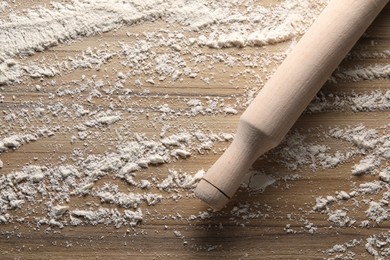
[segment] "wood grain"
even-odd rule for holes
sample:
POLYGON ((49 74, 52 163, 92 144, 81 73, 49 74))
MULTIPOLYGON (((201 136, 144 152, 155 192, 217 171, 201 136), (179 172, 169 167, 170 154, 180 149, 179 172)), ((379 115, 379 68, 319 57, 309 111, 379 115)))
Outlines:
MULTIPOLYGON (((351 227, 331 228, 326 215, 318 213, 304 214, 314 206, 315 197, 333 194, 337 191, 351 189, 351 182, 360 183, 375 180, 374 176, 361 176, 352 180, 351 167, 362 158, 357 157, 333 169, 312 171, 308 167, 294 171, 275 161, 272 152, 256 161, 254 168, 275 176, 289 176, 298 172, 301 179, 285 182, 281 181, 275 186, 267 188, 265 192, 256 194, 250 193, 243 189, 238 192, 226 209, 209 219, 189 221, 176 215, 191 216, 208 208, 191 194, 177 201, 166 199, 160 204, 147 209, 142 224, 133 228, 98 225, 67 227, 46 232, 44 228, 34 231, 34 226, 24 223, 0 224, 0 259, 204 259, 224 258, 229 259, 322 259, 327 256, 322 251, 354 239, 362 239, 361 245, 351 248, 358 260, 369 256, 364 247, 367 237, 390 230, 389 220, 368 229, 351 227), (248 203, 259 212, 258 216, 250 219, 232 218, 231 210, 240 203, 248 203), (305 220, 314 223, 319 231, 311 235, 304 227, 305 220), (287 233, 284 228, 289 223, 298 234, 287 233), (173 231, 179 231, 182 236, 178 237, 173 231)), ((128 124, 131 132, 144 132, 148 137, 158 136, 159 131, 152 119, 155 115, 150 106, 167 103, 172 107, 180 108, 182 103, 176 100, 188 98, 224 97, 226 104, 235 100, 228 97, 239 97, 243 95, 246 87, 254 82, 254 73, 243 74, 232 84, 227 76, 243 71, 232 67, 222 68, 218 64, 209 72, 202 71, 202 76, 213 76, 213 81, 206 86, 199 77, 178 82, 164 82, 156 86, 144 86, 150 88, 149 99, 137 94, 140 89, 135 89, 133 100, 120 103, 121 107, 142 108, 149 111, 150 118, 138 118, 128 124)), ((27 164, 55 165, 60 163, 61 156, 67 155, 66 163, 74 147, 81 147, 90 154, 102 154, 110 150, 116 136, 114 125, 102 132, 97 142, 80 143, 72 146, 69 142, 71 133, 37 140, 15 151, 0 154, 0 159, 6 163, 0 174, 6 174, 27 164)), ((117 71, 123 69, 115 57, 109 63, 103 64, 100 70, 74 70, 54 77, 56 84, 37 93, 31 86, 48 83, 54 79, 25 79, 23 83, 5 87, 0 90, 5 99, 0 105, 0 111, 21 110, 27 103, 48 105, 55 102, 47 98, 48 93, 71 86, 73 80, 79 80, 81 75, 114 78, 117 71)), ((333 147, 338 150, 350 150, 348 143, 332 139, 320 138, 328 127, 363 124, 368 127, 379 127, 389 120, 389 110, 356 113, 348 110, 340 112, 335 111, 303 114, 293 128, 292 132, 298 130, 307 136, 307 140, 333 147)), ((116 31, 81 39, 71 43, 58 46, 30 57, 21 58, 23 62, 44 60, 48 62, 74 55, 90 47, 97 47, 105 43, 114 44, 121 40, 132 41, 125 35, 129 28, 121 28, 116 31)), ((390 5, 387 6, 351 52, 390 50, 390 5)), ((218 144, 211 152, 176 161, 174 164, 149 168, 137 174, 141 176, 153 175, 161 179, 165 178, 168 169, 174 168, 193 173, 202 168, 207 170, 227 146, 228 142, 218 144)), ((177 129, 197 125, 201 128, 217 132, 234 132, 242 110, 235 116, 216 115, 212 117, 200 116, 193 118, 180 117, 172 121, 177 129)), ((388 90, 390 85, 389 79, 367 81, 334 83, 329 82, 321 89, 324 94, 339 94, 362 93, 377 89, 388 90)), ((340 66, 353 68, 359 65, 390 64, 390 58, 366 59, 347 59, 340 66)), ((241 49, 230 48, 221 50, 203 49, 205 53, 221 52, 233 55, 261 53, 262 48, 248 48, 241 49)), ((132 32, 143 32, 165 27, 164 22, 139 24, 131 28, 132 32)), ((354 208, 352 204, 344 206, 357 221, 365 220, 364 211, 354 208)), ((108 107, 110 99, 105 97, 83 105, 94 107, 108 107)), ((81 122, 74 122, 70 119, 55 118, 49 123, 53 125, 70 126, 81 122)), ((288 42, 263 48, 273 52, 284 51, 288 46, 288 42)), ((72 198, 71 205, 84 205, 85 201, 97 201, 92 198, 72 198)), ((1 120, 0 138, 8 136, 6 123, 1 120)), ((60 100, 68 105, 75 101, 75 97, 67 96, 60 100)), ((37 127, 47 126, 48 122, 36 120, 32 124, 37 127)), ((267 70, 272 71, 276 64, 271 64, 267 70)), ((113 181, 107 178, 98 182, 113 181)), ((279 1, 266 1, 272 4, 279 1)))

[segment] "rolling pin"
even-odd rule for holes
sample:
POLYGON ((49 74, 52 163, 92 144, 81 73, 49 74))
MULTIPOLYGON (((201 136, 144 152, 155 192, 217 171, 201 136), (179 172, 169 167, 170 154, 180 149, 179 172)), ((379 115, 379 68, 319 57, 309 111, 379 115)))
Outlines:
POLYGON ((279 144, 313 98, 374 19, 390 0, 331 0, 316 20, 300 40, 292 51, 283 62, 241 116, 234 140, 220 158, 216 161, 199 182, 195 190, 195 195, 215 210, 223 208, 236 192, 251 166, 259 156, 279 144))

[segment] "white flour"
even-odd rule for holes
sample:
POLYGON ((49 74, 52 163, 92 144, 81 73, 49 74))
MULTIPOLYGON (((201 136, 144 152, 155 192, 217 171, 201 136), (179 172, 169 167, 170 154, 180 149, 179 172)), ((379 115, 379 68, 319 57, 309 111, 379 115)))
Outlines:
MULTIPOLYGON (((60 43, 83 36, 87 36, 112 30, 124 25, 129 25, 141 21, 154 20, 155 17, 187 26, 194 31, 217 24, 227 24, 226 30, 236 30, 235 26, 240 25, 239 21, 245 21, 250 27, 239 28, 246 34, 251 33, 250 35, 238 35, 245 41, 247 37, 253 45, 260 44, 276 43, 290 39, 304 31, 316 16, 315 12, 307 13, 308 5, 314 10, 311 5, 315 4, 324 7, 314 1, 287 1, 272 10, 260 7, 240 13, 238 5, 232 4, 211 6, 206 2, 187 3, 183 1, 160 0, 156 1, 136 1, 130 2, 101 0, 92 2, 79 0, 68 4, 52 3, 52 9, 45 9, 41 8, 30 12, 27 16, 13 15, 1 21, 0 39, 2 39, 0 53, 4 57, 14 56, 19 53, 31 53, 44 50, 60 43), (263 30, 250 32, 260 24, 263 30), (277 21, 273 16, 278 16, 277 21), (17 26, 17 30, 13 29, 17 26)), ((221 36, 231 42, 222 42, 217 40, 217 45, 224 47, 232 45, 236 41, 230 41, 231 37, 221 36)), ((244 41, 240 45, 245 45, 244 41)))
POLYGON ((377 259, 381 259, 380 260, 388 258, 390 255, 390 241, 389 236, 390 238, 390 232, 386 232, 388 233, 377 234, 379 235, 374 235, 366 239, 366 242, 365 247, 368 252, 377 259))
MULTIPOLYGON (((43 159, 37 156, 29 161, 23 161, 8 172, 3 167, 9 163, 1 157, 0 164, 0 223, 5 225, 28 224, 47 231, 62 229, 70 226, 102 224, 117 227, 142 227, 142 221, 152 218, 163 220, 178 220, 196 223, 226 214, 231 217, 225 221, 244 227, 253 221, 273 219, 280 210, 258 201, 237 203, 226 213, 203 211, 186 216, 179 208, 180 204, 193 197, 192 190, 205 173, 201 164, 198 169, 186 172, 183 162, 209 154, 222 154, 222 148, 234 139, 233 130, 213 125, 215 116, 224 116, 229 120, 238 116, 253 99, 258 91, 326 4, 327 0, 279 1, 277 5, 267 6, 251 1, 198 1, 194 2, 162 0, 155 1, 77 0, 28 9, 26 13, 12 13, 0 19, 0 104, 2 111, 0 118, 0 154, 25 152, 49 138, 62 141, 48 148, 54 152, 43 159), (116 32, 125 34, 124 38, 113 43, 103 42, 68 55, 49 58, 49 53, 57 47, 71 47, 88 39, 116 32), (221 74, 228 79, 231 89, 223 97, 213 93, 211 87, 219 87, 221 74), (167 28, 151 29, 142 34, 132 32, 136 26, 146 26, 152 22, 165 23, 167 28), (178 202, 177 212, 157 213, 170 201, 178 202), (181 92, 179 86, 193 83, 200 87, 190 94, 181 92), (15 94, 22 85, 33 94, 24 100, 15 94), (269 51, 266 45, 281 43, 280 51, 269 51), (154 87, 165 87, 167 95, 156 94, 154 87), (81 196, 82 204, 74 205, 72 200, 81 196), (44 209, 39 212, 34 209, 43 203, 44 209)), ((350 179, 350 187, 335 188, 334 194, 326 194, 321 190, 313 191, 313 203, 288 214, 283 230, 290 235, 308 233, 314 237, 326 229, 375 227, 389 224, 390 172, 388 162, 390 158, 389 124, 382 118, 380 123, 324 126, 301 130, 297 128, 288 135, 281 145, 264 156, 264 163, 284 167, 285 175, 277 176, 267 171, 252 170, 241 187, 252 197, 270 188, 287 192, 297 179, 306 178, 300 171, 309 169, 315 173, 310 180, 343 168, 350 179), (318 134, 316 140, 310 139, 310 130, 318 134), (364 212, 363 217, 357 218, 355 211, 364 212)), ((329 112, 346 112, 352 116, 372 112, 388 112, 390 105, 390 89, 351 92, 339 86, 335 94, 320 93, 305 111, 305 116, 325 115, 329 112)), ((378 63, 356 67, 340 66, 330 80, 331 84, 358 82, 373 82, 390 79, 389 50, 377 51, 362 50, 349 53, 348 60, 379 59, 378 63)), ((360 239, 339 243, 323 253, 330 256, 355 257, 353 247, 365 247, 368 253, 380 259, 389 255, 389 233, 370 234, 365 245, 360 239)), ((187 245, 191 241, 181 229, 172 232, 187 245)), ((9 11, 10 1, 0 1, 0 13, 9 11)), ((205 250, 216 250, 221 245, 208 245, 205 250)))
POLYGON ((5 10, 7 10, 5 9, 9 6, 8 5, 7 1, 1 1, 0 4, 0 13, 1 13, 5 10))
POLYGON ((335 72, 333 76, 335 80, 351 80, 356 82, 359 81, 366 80, 370 80, 384 78, 389 78, 390 76, 390 65, 385 64, 387 65, 379 65, 363 67, 363 68, 346 69, 339 71, 335 72))
POLYGON ((34 141, 37 141, 38 137, 34 135, 30 134, 24 135, 17 135, 17 134, 5 138, 1 140, 0 141, 0 153, 4 152, 11 149, 13 150, 17 149, 24 144, 34 141))

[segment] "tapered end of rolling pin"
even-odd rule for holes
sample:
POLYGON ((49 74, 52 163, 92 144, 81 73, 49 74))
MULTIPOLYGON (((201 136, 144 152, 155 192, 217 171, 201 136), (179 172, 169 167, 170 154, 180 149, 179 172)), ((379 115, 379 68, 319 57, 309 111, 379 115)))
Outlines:
POLYGON ((219 189, 211 183, 205 179, 202 179, 199 183, 195 191, 195 195, 216 211, 220 210, 229 202, 230 198, 219 189))
POLYGON ((242 117, 241 116, 236 135, 233 142, 217 161, 212 166, 202 178, 195 190, 195 195, 206 203, 215 210, 219 210, 223 208, 235 194, 254 161, 262 154, 276 145, 274 141, 263 133, 257 128, 255 128, 242 117))

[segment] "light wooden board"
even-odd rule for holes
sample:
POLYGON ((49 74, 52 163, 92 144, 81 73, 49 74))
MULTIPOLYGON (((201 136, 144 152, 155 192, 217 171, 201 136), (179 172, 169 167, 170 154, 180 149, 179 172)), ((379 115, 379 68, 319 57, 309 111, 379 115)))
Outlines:
MULTIPOLYGON (((142 224, 133 228, 123 227, 117 229, 112 226, 78 226, 44 232, 44 228, 36 232, 31 226, 15 223, 0 226, 0 259, 7 259, 122 259, 213 259, 217 258, 240 259, 311 259, 327 257, 321 251, 354 239, 363 239, 362 244, 351 249, 359 260, 368 256, 364 248, 365 239, 372 235, 390 230, 390 220, 369 229, 351 227, 331 229, 326 215, 315 213, 305 216, 305 212, 313 208, 315 197, 333 194, 341 190, 350 190, 352 181, 358 183, 376 179, 376 176, 363 176, 352 180, 351 167, 362 158, 357 157, 334 169, 312 171, 306 168, 295 171, 260 157, 253 167, 275 176, 287 176, 299 172, 300 179, 267 188, 264 193, 250 194, 242 189, 225 210, 215 217, 204 220, 189 221, 172 215, 189 216, 208 209, 205 205, 192 196, 184 197, 177 202, 168 199, 157 205, 146 210, 142 224), (231 209, 240 202, 251 203, 258 202, 259 217, 248 220, 236 218, 231 220, 231 209), (305 219, 315 224, 320 230, 312 235, 302 228, 305 219), (291 235, 283 230, 289 222, 294 230, 303 231, 291 235), (295 218, 305 218, 294 221, 288 220, 288 213, 295 218), (174 231, 179 231, 183 237, 176 236, 174 231)), ((253 82, 253 74, 243 75, 238 83, 230 84, 228 75, 242 71, 235 68, 226 68, 225 74, 217 64, 207 76, 214 76, 213 82, 206 86, 200 77, 172 83, 163 83, 158 86, 147 86, 150 90, 149 98, 135 96, 129 104, 134 105, 134 100, 139 101, 138 108, 147 108, 151 105, 168 103, 170 107, 180 107, 181 103, 175 100, 186 98, 225 97, 227 104, 232 95, 238 96, 243 95, 245 87, 253 82), (170 98, 164 98, 168 93, 170 98)), ((98 70, 76 70, 54 77, 55 83, 49 90, 46 86, 41 92, 36 92, 31 85, 47 83, 54 79, 28 80, 0 90, 5 99, 0 105, 0 111, 21 110, 25 102, 47 105, 53 102, 46 94, 62 88, 73 80, 80 79, 81 75, 113 78, 122 67, 115 58, 98 70)), ((307 140, 333 147, 339 150, 351 149, 345 142, 319 138, 327 127, 355 125, 361 123, 368 127, 380 127, 389 121, 389 110, 355 113, 351 111, 304 114, 291 131, 298 130, 307 136, 307 140)), ((22 147, 16 151, 0 154, 0 159, 6 163, 0 173, 5 174, 18 169, 27 164, 59 164, 61 155, 69 156, 75 147, 69 143, 70 134, 43 138, 22 147)), ((129 38, 125 35, 129 28, 122 28, 116 31, 90 37, 65 45, 60 45, 25 59, 33 61, 43 59, 47 61, 59 59, 79 53, 88 46, 96 47, 103 43, 115 44, 129 38)), ((220 155, 228 143, 217 144, 212 152, 177 161, 172 164, 149 168, 137 174, 144 176, 153 175, 163 179, 169 169, 173 168, 193 173, 200 169, 207 169, 220 155)), ((364 50, 381 51, 390 49, 390 6, 388 5, 371 27, 367 36, 355 46, 354 51, 364 50)), ((171 121, 176 126, 190 127, 195 124, 212 131, 234 132, 240 112, 233 116, 218 115, 211 117, 181 118, 171 121)), ((377 89, 384 90, 390 89, 390 82, 387 78, 379 80, 328 84, 322 90, 325 94, 360 93, 377 89)), ((101 133, 98 141, 88 142, 89 154, 101 154, 110 149, 110 145, 116 137, 114 126, 101 133)), ((138 118, 136 122, 131 123, 129 132, 142 132, 151 137, 159 134, 158 127, 154 127, 151 119, 154 114, 150 111, 150 118, 138 118)), ((354 67, 360 64, 390 64, 390 59, 364 60, 346 60, 342 66, 354 67)), ((137 25, 131 28, 132 32, 142 33, 159 28, 164 28, 165 24, 157 22, 137 25)), ((205 48, 204 52, 243 53, 254 54, 263 50, 256 48, 214 50, 205 48)), ((58 118, 51 121, 53 125, 71 126, 80 123, 58 118)), ((364 212, 345 205, 357 220, 364 220, 364 212)), ((109 99, 95 101, 90 107, 109 106, 109 99)), ((265 48, 276 51, 286 49, 288 42, 265 48)), ((70 204, 83 205, 85 198, 73 198, 70 204)), ((60 100, 68 105, 75 101, 72 97, 65 97, 60 100)), ((36 127, 42 127, 48 123, 35 121, 36 127)), ((113 181, 107 178, 100 181, 113 181)), ((82 143, 77 144, 83 149, 82 143)))

